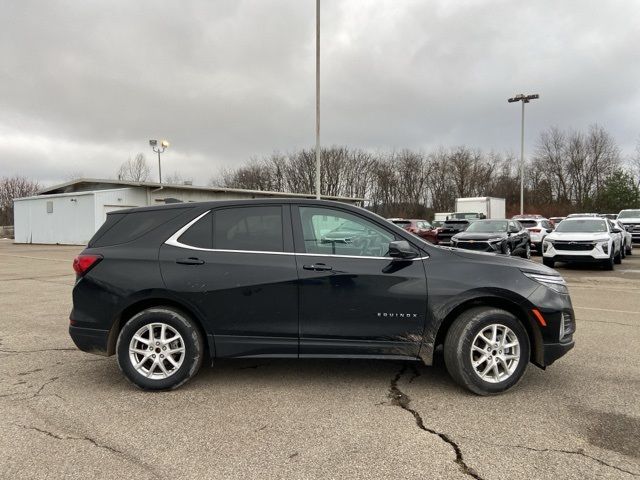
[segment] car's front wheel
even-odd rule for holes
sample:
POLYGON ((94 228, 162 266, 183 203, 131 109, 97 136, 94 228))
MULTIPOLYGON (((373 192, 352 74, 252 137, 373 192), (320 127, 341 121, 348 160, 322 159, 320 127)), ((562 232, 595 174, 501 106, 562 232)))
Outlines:
POLYGON ((451 326, 445 339, 444 354, 446 367, 453 379, 462 386, 479 395, 490 395, 502 393, 513 386, 521 379, 528 365, 530 348, 529 339, 525 328, 517 318, 507 311, 490 307, 478 307, 469 310, 460 315, 451 326))
POLYGON ((615 264, 621 264, 622 262, 622 249, 621 249, 617 251, 617 252, 614 256, 614 260, 615 264))
POLYGON ((150 390, 161 390, 174 389, 185 383, 196 374, 201 364, 204 350, 202 335, 191 319, 180 311, 167 307, 153 307, 142 311, 132 317, 124 326, 119 334, 116 349, 118 364, 127 379, 140 388, 150 390))
POLYGON ((530 243, 527 242, 524 248, 523 249, 521 256, 526 259, 530 259, 531 255, 531 247, 530 243))

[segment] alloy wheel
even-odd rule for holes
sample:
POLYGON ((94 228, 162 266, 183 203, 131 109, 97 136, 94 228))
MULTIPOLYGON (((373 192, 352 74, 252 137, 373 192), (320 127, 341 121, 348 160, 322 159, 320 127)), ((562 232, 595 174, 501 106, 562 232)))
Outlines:
POLYGON ((474 372, 483 380, 490 383, 499 383, 511 377, 516 370, 520 360, 520 343, 515 333, 505 325, 499 324, 492 324, 483 328, 475 337, 472 343, 470 355, 474 372))
POLYGON ((185 346, 183 338, 177 330, 170 325, 163 323, 157 322, 144 325, 134 334, 129 345, 129 360, 136 371, 145 377, 158 380, 167 378, 177 372, 185 359, 185 346))

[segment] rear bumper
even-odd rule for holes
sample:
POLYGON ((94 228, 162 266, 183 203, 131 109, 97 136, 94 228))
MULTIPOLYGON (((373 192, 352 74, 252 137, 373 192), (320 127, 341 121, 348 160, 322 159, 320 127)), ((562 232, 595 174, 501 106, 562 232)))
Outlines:
POLYGON ((544 344, 544 365, 548 366, 554 363, 558 359, 564 355, 570 350, 574 347, 575 343, 572 339, 572 341, 568 343, 564 343, 544 344))
POLYGON ((108 355, 107 350, 109 331, 82 327, 70 326, 69 329, 69 333, 76 346, 81 350, 87 352, 106 356, 108 355))

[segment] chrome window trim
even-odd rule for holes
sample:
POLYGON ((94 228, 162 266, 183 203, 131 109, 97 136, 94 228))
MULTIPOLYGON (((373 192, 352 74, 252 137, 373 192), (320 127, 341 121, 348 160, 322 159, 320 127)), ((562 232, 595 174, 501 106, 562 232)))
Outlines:
MULTIPOLYGON (((192 220, 185 225, 176 232, 168 239, 164 243, 171 246, 191 250, 212 252, 229 253, 260 254, 294 256, 330 257, 343 258, 366 259, 385 260, 390 261, 395 259, 392 257, 362 256, 350 255, 328 254, 300 253, 294 252, 259 251, 247 250, 218 249, 197 247, 185 244, 178 241, 179 237, 194 224, 212 210, 208 210, 192 220)), ((422 260, 429 259, 428 255, 407 260, 409 261, 422 260)))

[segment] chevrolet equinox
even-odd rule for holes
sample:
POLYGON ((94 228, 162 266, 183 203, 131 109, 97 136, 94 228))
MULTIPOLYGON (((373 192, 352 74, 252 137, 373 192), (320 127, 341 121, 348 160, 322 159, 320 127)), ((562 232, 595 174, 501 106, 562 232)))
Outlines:
POLYGON ((419 360, 431 366, 436 348, 442 346, 447 370, 457 383, 479 395, 498 394, 517 384, 530 362, 544 369, 574 346, 575 318, 565 282, 555 270, 527 260, 435 246, 361 208, 331 201, 291 199, 181 203, 112 212, 73 264, 76 276, 69 333, 80 350, 105 355, 116 355, 119 367, 130 382, 145 390, 175 389, 195 375, 204 359, 261 357, 419 360))

